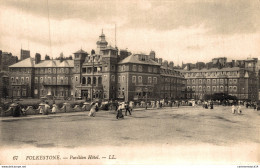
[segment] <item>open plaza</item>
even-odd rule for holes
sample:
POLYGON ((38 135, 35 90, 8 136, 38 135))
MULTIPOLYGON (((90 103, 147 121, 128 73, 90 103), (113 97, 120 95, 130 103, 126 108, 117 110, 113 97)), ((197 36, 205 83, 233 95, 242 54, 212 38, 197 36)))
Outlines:
POLYGON ((201 143, 219 145, 227 145, 245 142, 259 143, 260 113, 253 109, 242 106, 242 114, 232 114, 231 110, 231 106, 214 106, 214 109, 205 109, 200 106, 190 107, 192 106, 180 106, 179 108, 175 107, 167 107, 160 109, 146 109, 142 108, 133 110, 132 115, 125 116, 124 119, 116 120, 116 111, 98 111, 95 117, 88 117, 88 111, 84 112, 64 113, 48 115, 31 115, 17 118, 9 117, 5 117, 1 118, 1 145, 14 146, 56 147, 63 147, 68 148, 97 145, 98 146, 106 145, 119 146, 131 145, 154 144, 192 144, 201 143))

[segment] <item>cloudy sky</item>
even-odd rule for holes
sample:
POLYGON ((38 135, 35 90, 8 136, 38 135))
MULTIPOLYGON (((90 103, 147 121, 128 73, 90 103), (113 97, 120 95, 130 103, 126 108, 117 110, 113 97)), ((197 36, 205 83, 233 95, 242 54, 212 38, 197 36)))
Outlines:
POLYGON ((70 55, 81 48, 88 52, 92 49, 96 49, 96 43, 103 27, 108 43, 115 46, 115 23, 117 26, 117 46, 121 49, 127 48, 134 53, 139 52, 148 53, 153 49, 158 57, 172 61, 176 64, 201 61, 208 61, 215 57, 226 56, 229 60, 234 59, 245 59, 248 57, 260 57, 260 0, 162 0, 152 1, 146 0, 132 1, 128 0, 122 1, 113 0, 101 1, 77 0, 0 0, 0 21, 1 25, 0 32, 0 49, 4 51, 11 52, 15 55, 19 56, 20 49, 30 49, 33 57, 37 51, 43 55, 47 54, 57 58, 62 51, 65 56, 70 55))

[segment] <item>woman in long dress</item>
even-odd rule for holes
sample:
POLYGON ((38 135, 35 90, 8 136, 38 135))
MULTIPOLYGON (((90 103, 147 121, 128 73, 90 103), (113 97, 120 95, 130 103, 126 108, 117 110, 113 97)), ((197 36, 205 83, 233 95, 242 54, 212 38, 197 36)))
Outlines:
POLYGON ((94 102, 93 104, 92 102, 90 111, 88 115, 88 116, 93 117, 95 117, 96 113, 96 106, 94 102))
POLYGON ((57 111, 57 106, 54 102, 52 109, 52 112, 54 115, 57 111))
POLYGON ((117 110, 117 116, 116 117, 117 119, 122 118, 123 120, 124 116, 122 113, 123 108, 121 102, 117 110))

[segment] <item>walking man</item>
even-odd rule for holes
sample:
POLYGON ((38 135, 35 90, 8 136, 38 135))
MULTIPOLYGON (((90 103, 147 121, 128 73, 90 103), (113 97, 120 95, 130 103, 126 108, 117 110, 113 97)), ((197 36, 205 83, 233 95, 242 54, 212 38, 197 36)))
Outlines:
POLYGON ((125 108, 126 112, 125 110, 125 116, 127 116, 127 113, 128 111, 131 116, 131 112, 130 111, 128 102, 126 102, 125 104, 125 108))

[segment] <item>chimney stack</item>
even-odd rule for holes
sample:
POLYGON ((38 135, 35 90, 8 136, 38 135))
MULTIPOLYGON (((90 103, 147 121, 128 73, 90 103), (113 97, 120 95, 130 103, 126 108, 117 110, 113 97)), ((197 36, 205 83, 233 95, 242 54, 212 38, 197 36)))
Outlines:
POLYGON ((36 53, 35 56, 35 64, 36 64, 40 63, 41 59, 41 55, 38 53, 36 53))

